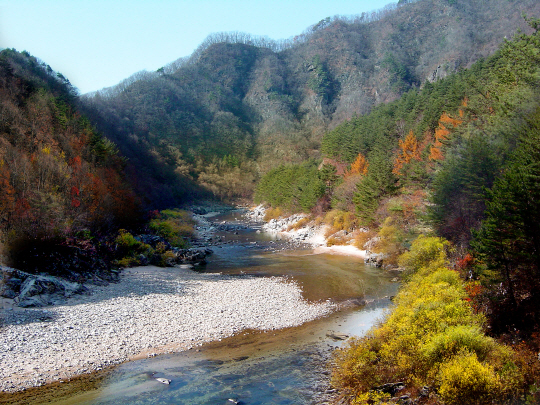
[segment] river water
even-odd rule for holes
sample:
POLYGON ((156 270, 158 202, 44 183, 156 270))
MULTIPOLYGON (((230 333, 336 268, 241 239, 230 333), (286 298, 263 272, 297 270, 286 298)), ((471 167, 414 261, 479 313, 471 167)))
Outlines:
MULTIPOLYGON (((76 404, 90 405, 105 404, 231 404, 235 402, 242 404, 322 404, 332 392, 329 382, 330 372, 328 366, 332 350, 344 343, 335 336, 342 334, 353 336, 362 335, 382 317, 397 289, 397 284, 390 281, 390 276, 383 271, 364 264, 362 258, 327 254, 315 254, 309 249, 293 249, 286 243, 251 226, 233 231, 218 231, 213 239, 220 242, 212 248, 215 253, 208 258, 208 264, 196 270, 207 272, 219 272, 232 275, 287 276, 301 285, 306 299, 313 301, 330 299, 345 304, 344 309, 329 316, 294 328, 269 332, 245 331, 236 336, 181 353, 128 362, 118 367, 91 390, 74 393, 47 403, 67 405, 76 404), (157 376, 171 380, 169 386, 156 381, 157 376)), ((235 211, 211 219, 215 222, 225 221, 239 225, 245 223, 240 211, 235 211)))

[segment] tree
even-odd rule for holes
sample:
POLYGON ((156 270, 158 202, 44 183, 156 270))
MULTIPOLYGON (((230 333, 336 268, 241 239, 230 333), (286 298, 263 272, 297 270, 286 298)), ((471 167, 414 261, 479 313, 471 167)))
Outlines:
POLYGON ((511 318, 503 319, 503 323, 512 323, 512 319, 520 319, 525 325, 532 320, 534 324, 540 320, 537 310, 540 299, 540 106, 523 127, 520 141, 509 166, 502 176, 497 180, 488 195, 486 218, 482 223, 480 231, 475 234, 473 246, 477 254, 484 262, 488 270, 496 271, 503 288, 496 296, 502 303, 503 313, 508 306, 514 311, 519 310, 521 317, 514 313, 511 318))
POLYGON ((368 171, 369 163, 362 153, 359 153, 355 160, 351 165, 350 169, 345 173, 345 177, 348 177, 354 175, 362 175, 364 176, 368 174, 368 171))
POLYGON ((400 151, 394 161, 394 167, 392 172, 396 175, 401 176, 403 175, 402 170, 404 166, 413 160, 421 161, 420 150, 417 139, 414 134, 412 129, 404 140, 399 140, 400 151))
POLYGON ((13 212, 13 208, 15 201, 15 190, 10 182, 10 173, 4 160, 0 160, 0 195, 2 196, 0 199, 0 222, 9 220, 9 215, 13 212))
POLYGON ((396 179, 392 171, 393 164, 383 149, 376 149, 370 156, 370 168, 369 172, 357 186, 357 191, 354 196, 353 200, 356 206, 357 214, 363 223, 368 224, 374 221, 374 214, 379 204, 380 199, 384 196, 394 193, 396 188, 396 179))
MULTIPOLYGON (((255 202, 265 202, 275 207, 280 207, 292 210, 299 210, 308 211, 314 207, 318 199, 325 193, 325 182, 321 179, 319 170, 315 161, 310 160, 298 165, 280 166, 270 171, 262 178, 257 187, 255 198, 255 202)), ((331 175, 331 171, 327 174, 331 175)))
POLYGON ((502 154, 498 148, 480 133, 473 133, 469 139, 461 145, 455 147, 447 159, 442 164, 433 181, 433 205, 430 209, 430 213, 438 233, 459 246, 467 247, 472 236, 471 230, 479 227, 485 208, 485 190, 492 187, 502 164, 502 154))
POLYGON ((438 160, 443 160, 444 158, 442 151, 443 146, 447 140, 452 128, 459 126, 463 122, 460 120, 451 118, 445 111, 439 119, 439 123, 438 128, 435 129, 435 141, 431 148, 429 159, 437 161, 438 160))
POLYGON ((340 178, 337 174, 337 170, 335 165, 330 164, 323 164, 320 168, 318 174, 319 179, 324 183, 326 187, 326 191, 329 192, 333 188, 335 184, 340 178))

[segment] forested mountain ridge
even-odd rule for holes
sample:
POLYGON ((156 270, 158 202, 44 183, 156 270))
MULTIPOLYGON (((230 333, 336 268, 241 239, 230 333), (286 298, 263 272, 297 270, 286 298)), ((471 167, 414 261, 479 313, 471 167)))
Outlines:
POLYGON ((0 263, 10 254, 12 261, 20 265, 16 256, 23 259, 36 258, 45 270, 46 258, 33 254, 39 243, 56 245, 56 251, 73 248, 71 254, 75 251, 92 250, 88 235, 105 235, 123 227, 128 227, 140 220, 140 205, 124 172, 125 159, 120 156, 115 145, 95 131, 87 118, 81 115, 77 108, 77 92, 63 75, 55 72, 47 65, 25 52, 20 53, 6 48, 0 55, 0 241, 6 244, 4 251, 0 251, 0 263))
POLYGON ((352 18, 328 18, 312 26, 304 33, 286 42, 278 43, 237 33, 212 36, 188 59, 178 61, 153 73, 141 73, 119 85, 84 97, 85 110, 92 120, 123 152, 138 167, 139 180, 150 200, 168 206, 190 194, 186 181, 194 181, 221 197, 249 196, 259 176, 282 162, 296 163, 311 157, 320 157, 320 141, 325 132, 357 114, 366 114, 375 105, 397 99, 403 93, 471 65, 475 61, 492 53, 506 36, 511 37, 519 27, 528 29, 522 18, 523 13, 534 15, 540 14, 540 4, 531 0, 458 1, 438 0, 423 0, 352 18))
POLYGON ((0 240, 8 243, 16 264, 29 265, 36 272, 85 266, 93 271, 115 248, 120 255, 114 266, 155 263, 167 266, 175 256, 166 237, 183 247, 191 232, 188 213, 175 210, 150 213, 148 227, 135 227, 132 221, 143 219, 133 188, 149 207, 169 206, 209 191, 220 197, 249 196, 257 180, 255 199, 270 205, 269 214, 301 210, 312 214, 308 220, 325 225, 327 244, 352 244, 375 255, 377 263, 403 272, 405 285, 394 301, 394 311, 382 325, 337 354, 333 383, 344 401, 363 404, 408 402, 458 404, 485 403, 515 404, 540 403, 538 351, 540 340, 540 19, 520 17, 522 11, 539 16, 537 1, 423 0, 355 19, 325 19, 290 43, 276 43, 239 34, 213 36, 191 57, 80 100, 68 80, 23 51, 3 50, 0 58, 0 240), (143 232, 153 230, 159 237, 135 238, 124 226, 143 232), (91 122, 79 113, 78 105, 91 116, 91 122), (408 396, 393 396, 405 386, 408 396), (511 35, 519 25, 525 34, 511 35))
POLYGON ((434 83, 426 83, 420 90, 412 89, 396 100, 378 105, 368 114, 352 118, 325 134, 322 141, 323 162, 282 165, 266 173, 258 183, 255 199, 270 205, 269 216, 300 209, 310 213, 315 223, 324 223, 327 244, 354 245, 368 252, 378 265, 403 271, 406 281, 394 301, 393 311, 382 324, 337 353, 333 381, 345 403, 399 403, 405 398, 410 402, 456 404, 535 404, 540 402, 538 355, 539 346, 540 253, 540 19, 526 19, 532 30, 531 34, 520 34, 503 43, 493 55, 434 83), (396 397, 395 383, 407 387, 407 397, 396 397))

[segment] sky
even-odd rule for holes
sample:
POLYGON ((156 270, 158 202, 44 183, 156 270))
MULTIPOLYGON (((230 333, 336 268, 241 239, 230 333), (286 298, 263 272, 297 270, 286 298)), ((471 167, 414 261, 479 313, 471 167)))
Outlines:
POLYGON ((380 9, 396 1, 386 0, 216 0, 0 0, 0 48, 14 48, 18 51, 27 51, 64 75, 82 94, 115 85, 137 72, 144 70, 154 71, 178 58, 188 56, 212 33, 237 31, 278 40, 292 37, 301 33, 310 26, 329 16, 342 15, 350 16, 380 9))

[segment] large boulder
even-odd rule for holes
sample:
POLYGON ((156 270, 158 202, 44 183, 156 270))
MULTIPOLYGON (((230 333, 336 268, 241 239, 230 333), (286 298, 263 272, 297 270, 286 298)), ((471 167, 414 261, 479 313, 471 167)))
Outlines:
POLYGON ((21 307, 43 306, 56 304, 64 302, 68 298, 76 294, 82 294, 89 290, 80 283, 71 282, 52 276, 30 276, 22 283, 18 299, 18 305, 21 307))
POLYGON ((71 282, 61 278, 52 276, 30 274, 22 271, 3 266, 0 266, 0 295, 5 298, 14 299, 18 306, 23 307, 39 307, 61 303, 73 295, 86 293, 88 289, 80 283, 75 282, 71 282))

